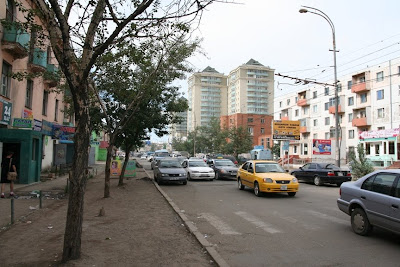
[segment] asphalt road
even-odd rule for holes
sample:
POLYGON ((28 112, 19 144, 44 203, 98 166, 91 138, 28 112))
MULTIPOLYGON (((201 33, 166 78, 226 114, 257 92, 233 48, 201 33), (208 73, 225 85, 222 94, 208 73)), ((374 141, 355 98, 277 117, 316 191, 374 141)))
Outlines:
MULTIPOLYGON (((317 186, 301 183, 299 191, 295 197, 289 197, 285 194, 275 194, 259 198, 255 196, 252 190, 248 189, 241 191, 236 187, 236 181, 228 180, 211 181, 191 181, 186 185, 169 184, 160 186, 195 225, 199 230, 227 262, 230 266, 383 266, 400 266, 400 237, 378 229, 374 229, 373 234, 367 238, 352 233, 349 216, 338 210, 336 203, 339 193, 339 188, 335 186, 317 186)), ((149 165, 141 161, 152 176, 149 165)))

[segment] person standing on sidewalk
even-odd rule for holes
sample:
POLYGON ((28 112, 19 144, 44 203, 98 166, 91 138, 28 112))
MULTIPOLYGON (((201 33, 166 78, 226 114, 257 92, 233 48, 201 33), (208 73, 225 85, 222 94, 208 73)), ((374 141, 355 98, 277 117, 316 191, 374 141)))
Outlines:
POLYGON ((13 156, 14 152, 10 151, 9 151, 6 156, 3 160, 1 164, 1 198, 5 198, 4 190, 5 192, 5 184, 8 183, 10 184, 10 197, 13 197, 14 195, 13 189, 14 185, 14 181, 11 181, 7 179, 7 175, 9 171, 13 171, 16 172, 16 168, 15 161, 12 156, 13 156))

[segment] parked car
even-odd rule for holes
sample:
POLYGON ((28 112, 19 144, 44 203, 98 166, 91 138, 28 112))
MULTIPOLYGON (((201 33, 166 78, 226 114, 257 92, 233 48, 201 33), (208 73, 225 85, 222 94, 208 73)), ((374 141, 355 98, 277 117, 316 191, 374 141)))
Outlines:
POLYGON ((215 179, 217 180, 221 178, 235 179, 237 174, 238 168, 231 160, 227 159, 212 159, 208 161, 208 165, 214 170, 215 174, 215 179))
POLYGON ((180 182, 185 185, 187 184, 187 175, 185 170, 177 159, 169 157, 169 158, 165 157, 165 158, 158 159, 155 163, 153 172, 155 181, 159 184, 161 184, 165 182, 180 182))
POLYGON ((141 159, 146 159, 147 157, 147 155, 146 154, 142 154, 140 158, 141 159))
POLYGON ((374 226, 381 228, 400 234, 400 169, 391 169, 389 170, 381 170, 373 172, 361 178, 354 182, 343 183, 340 188, 340 196, 337 201, 338 208, 342 211, 351 216, 351 225, 354 232, 360 235, 368 235, 374 226))
POLYGON ((188 180, 195 179, 207 179, 211 181, 213 181, 215 177, 215 173, 213 169, 208 166, 202 159, 190 159, 183 162, 182 165, 187 172, 187 174, 188 180))
POLYGON ((291 197, 295 196, 299 188, 299 184, 297 178, 289 174, 277 163, 273 161, 261 160, 251 160, 244 163, 239 169, 237 174, 237 178, 238 188, 242 191, 246 186, 254 189, 255 196, 260 196, 264 193, 286 193, 291 197))
POLYGON ((325 183, 333 184, 337 184, 339 186, 344 182, 351 181, 352 178, 350 170, 343 168, 341 168, 333 164, 328 163, 324 163, 312 162, 313 163, 308 163, 304 165, 298 169, 292 171, 291 174, 299 180, 307 182, 313 182, 317 187, 325 183))

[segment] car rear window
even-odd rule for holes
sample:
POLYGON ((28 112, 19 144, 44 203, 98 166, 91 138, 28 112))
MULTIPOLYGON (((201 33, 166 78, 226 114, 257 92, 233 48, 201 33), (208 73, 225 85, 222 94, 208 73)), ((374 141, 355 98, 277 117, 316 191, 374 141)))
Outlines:
POLYGON ((390 173, 381 173, 367 179, 363 184, 361 188, 366 190, 375 192, 387 195, 390 195, 393 184, 397 176, 396 174, 390 173))

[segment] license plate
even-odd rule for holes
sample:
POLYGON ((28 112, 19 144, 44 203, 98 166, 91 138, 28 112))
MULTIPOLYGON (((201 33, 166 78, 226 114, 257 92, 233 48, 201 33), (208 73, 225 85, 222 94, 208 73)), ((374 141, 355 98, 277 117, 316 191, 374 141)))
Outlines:
POLYGON ((343 173, 342 172, 338 172, 337 175, 339 176, 343 176, 343 173))
POLYGON ((280 190, 287 190, 287 185, 281 185, 280 188, 280 190))

